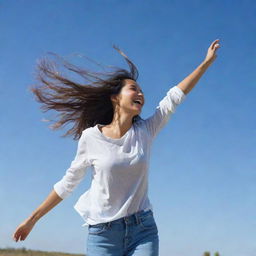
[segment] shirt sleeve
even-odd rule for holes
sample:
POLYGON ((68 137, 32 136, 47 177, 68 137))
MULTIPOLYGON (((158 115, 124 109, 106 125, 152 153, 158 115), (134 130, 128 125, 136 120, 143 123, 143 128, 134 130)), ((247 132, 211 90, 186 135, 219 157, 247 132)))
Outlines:
POLYGON ((167 93, 166 95, 160 102, 156 108, 154 113, 151 116, 144 120, 147 129, 151 137, 154 138, 164 126, 168 121, 173 113, 175 113, 177 105, 181 103, 185 100, 186 96, 184 92, 177 86, 173 86, 167 93))
POLYGON ((65 175, 56 183, 53 186, 56 193, 63 199, 64 199, 70 195, 77 186, 82 180, 86 173, 87 168, 89 165, 89 161, 88 163, 87 156, 86 143, 84 131, 83 132, 78 142, 77 151, 74 160, 72 161, 70 166, 66 171, 65 175))

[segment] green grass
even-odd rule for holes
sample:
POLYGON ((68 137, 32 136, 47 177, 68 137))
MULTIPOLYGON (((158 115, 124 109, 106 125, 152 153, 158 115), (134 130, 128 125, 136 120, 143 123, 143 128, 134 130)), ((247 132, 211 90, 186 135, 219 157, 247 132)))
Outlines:
POLYGON ((14 248, 9 248, 1 249, 0 247, 0 256, 85 256, 87 255, 81 254, 74 254, 59 252, 52 252, 36 250, 30 250, 23 247, 23 248, 16 249, 14 248))
MULTIPOLYGON (((17 249, 13 248, 9 248, 1 249, 0 247, 0 256, 87 256, 84 254, 74 254, 59 252, 53 252, 34 250, 29 250, 24 247, 22 248, 17 249)), ((211 255, 210 252, 204 252, 203 256, 209 256, 211 255)), ((216 253, 215 251, 214 256, 220 256, 220 255, 217 251, 216 253)))

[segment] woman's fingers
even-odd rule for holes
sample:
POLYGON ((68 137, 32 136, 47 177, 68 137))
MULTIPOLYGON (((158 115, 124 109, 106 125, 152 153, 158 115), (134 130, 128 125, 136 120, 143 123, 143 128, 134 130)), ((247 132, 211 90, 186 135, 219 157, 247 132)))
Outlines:
POLYGON ((212 49, 213 50, 219 47, 219 43, 218 45, 219 39, 217 39, 211 44, 210 49, 212 49))
POLYGON ((23 230, 19 228, 18 228, 13 235, 13 240, 17 242, 18 241, 20 240, 21 241, 25 239, 24 234, 24 230, 23 230))
POLYGON ((13 236, 15 241, 17 242, 20 238, 20 233, 18 231, 17 234, 16 232, 14 236, 13 236))
POLYGON ((13 240, 17 242, 19 239, 19 235, 15 234, 13 237, 13 240))
POLYGON ((27 220, 26 220, 21 224, 17 227, 13 235, 14 242, 15 240, 16 242, 20 240, 21 241, 25 240, 28 235, 31 231, 33 227, 35 224, 35 222, 29 219, 27 220))
POLYGON ((16 230, 13 235, 13 240, 15 240, 16 242, 18 235, 18 234, 17 230, 16 230))
POLYGON ((220 47, 219 40, 220 39, 217 39, 213 41, 210 45, 208 49, 207 54, 205 60, 207 62, 211 63, 215 60, 217 56, 216 54, 216 50, 220 47))
POLYGON ((14 239, 16 242, 25 240, 25 237, 21 234, 19 235, 14 239))

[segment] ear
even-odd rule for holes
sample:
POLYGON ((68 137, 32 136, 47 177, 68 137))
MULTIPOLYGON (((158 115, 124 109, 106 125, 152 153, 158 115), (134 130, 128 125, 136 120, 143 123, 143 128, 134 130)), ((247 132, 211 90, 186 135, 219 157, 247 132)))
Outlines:
POLYGON ((118 101, 117 97, 119 96, 117 95, 112 95, 110 96, 111 100, 112 101, 116 103, 118 101))

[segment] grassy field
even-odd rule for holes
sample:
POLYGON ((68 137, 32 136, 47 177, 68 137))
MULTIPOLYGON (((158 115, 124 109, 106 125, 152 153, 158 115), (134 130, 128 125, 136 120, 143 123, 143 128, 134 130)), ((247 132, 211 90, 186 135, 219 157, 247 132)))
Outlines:
MULTIPOLYGON (((0 247, 0 256, 87 256, 84 254, 74 254, 58 252, 39 251, 35 250, 31 250, 24 248, 17 249, 13 248, 9 248, 1 249, 0 247)), ((203 256, 211 256, 210 252, 204 252, 203 256)), ((215 251, 214 256, 220 256, 220 255, 217 251, 216 253, 215 251)))
POLYGON ((83 254, 74 254, 57 252, 39 251, 35 250, 31 250, 24 248, 19 249, 9 248, 1 249, 0 247, 0 256, 87 256, 83 254))

